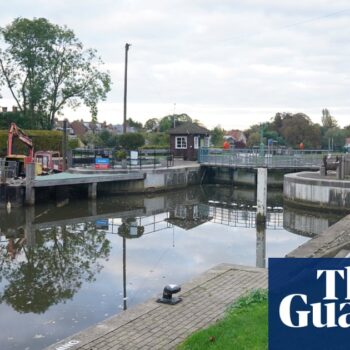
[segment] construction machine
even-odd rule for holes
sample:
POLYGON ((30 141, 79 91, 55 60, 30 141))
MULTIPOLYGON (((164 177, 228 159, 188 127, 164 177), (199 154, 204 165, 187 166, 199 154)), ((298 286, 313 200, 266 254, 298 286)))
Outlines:
MULTIPOLYGON (((10 128, 8 132, 8 136, 7 151, 6 161, 16 161, 18 166, 17 167, 17 171, 16 176, 25 176, 25 165, 34 161, 34 149, 32 140, 25 134, 23 130, 18 127, 15 123, 11 123, 10 128), (19 154, 14 153, 14 141, 17 137, 28 149, 27 155, 19 154)), ((36 168, 36 174, 39 175, 41 174, 41 165, 37 163, 36 168)))

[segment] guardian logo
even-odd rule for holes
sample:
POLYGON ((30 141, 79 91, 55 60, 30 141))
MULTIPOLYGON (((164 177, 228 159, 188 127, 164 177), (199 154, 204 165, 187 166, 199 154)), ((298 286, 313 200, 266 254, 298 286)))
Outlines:
POLYGON ((271 258, 269 262, 269 350, 282 349, 287 350, 296 349, 300 350, 323 349, 331 350, 336 349, 350 349, 350 259, 338 259, 334 258, 320 259, 279 259, 271 258))

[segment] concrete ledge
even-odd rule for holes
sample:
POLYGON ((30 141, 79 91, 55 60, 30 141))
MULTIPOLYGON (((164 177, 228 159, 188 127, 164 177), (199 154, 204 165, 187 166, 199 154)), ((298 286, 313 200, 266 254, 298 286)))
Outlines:
POLYGON ((320 176, 318 172, 300 172, 302 173, 289 174, 284 176, 284 197, 287 203, 294 204, 301 206, 331 210, 350 212, 350 180, 337 180, 334 178, 320 176))

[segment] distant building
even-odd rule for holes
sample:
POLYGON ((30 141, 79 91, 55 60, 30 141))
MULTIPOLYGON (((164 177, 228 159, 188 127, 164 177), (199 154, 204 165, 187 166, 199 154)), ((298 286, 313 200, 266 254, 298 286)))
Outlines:
POLYGON ((197 160, 198 152, 199 147, 209 147, 210 130, 192 123, 185 123, 177 127, 169 130, 170 138, 170 147, 171 151, 175 157, 183 157, 184 160, 197 160))
POLYGON ((242 131, 238 130, 233 130, 226 132, 226 134, 224 136, 224 140, 230 143, 231 147, 238 148, 245 148, 247 143, 247 139, 245 135, 242 131))
POLYGON ((346 137, 345 144, 345 148, 346 152, 350 153, 350 137, 348 137, 347 139, 346 137))

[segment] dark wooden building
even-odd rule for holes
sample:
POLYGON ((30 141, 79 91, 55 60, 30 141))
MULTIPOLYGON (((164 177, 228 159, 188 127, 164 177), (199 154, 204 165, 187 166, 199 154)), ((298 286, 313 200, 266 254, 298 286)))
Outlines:
POLYGON ((169 130, 170 138, 170 145, 171 151, 175 157, 183 157, 184 160, 197 160, 197 155, 199 147, 209 147, 209 143, 210 131, 205 128, 192 123, 186 123, 174 128, 169 130))

